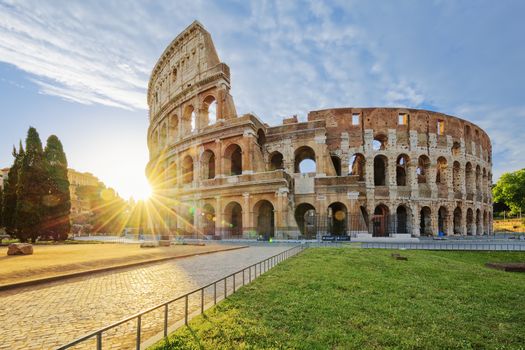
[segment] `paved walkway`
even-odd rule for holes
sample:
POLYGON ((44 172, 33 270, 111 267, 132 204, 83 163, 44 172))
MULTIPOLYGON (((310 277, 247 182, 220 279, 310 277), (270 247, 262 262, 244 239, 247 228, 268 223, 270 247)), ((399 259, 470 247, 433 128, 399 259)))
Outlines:
MULTIPOLYGON (((193 257, 114 272, 104 273, 10 291, 0 292, 0 349, 53 349, 99 328, 187 292, 289 248, 290 246, 255 246, 244 249, 193 257)), ((113 334, 109 334, 103 340, 105 348, 124 349, 132 347, 133 338, 118 336, 126 329, 131 335, 136 327, 135 323, 121 325, 113 334)), ((148 318, 143 319, 144 340, 162 330, 161 314, 153 314, 148 318)), ((175 307, 170 312, 170 318, 174 320, 182 315, 182 303, 177 311, 175 307)), ((190 300, 191 308, 197 308, 201 299, 190 300)), ((76 348, 94 348, 94 341, 76 348)))

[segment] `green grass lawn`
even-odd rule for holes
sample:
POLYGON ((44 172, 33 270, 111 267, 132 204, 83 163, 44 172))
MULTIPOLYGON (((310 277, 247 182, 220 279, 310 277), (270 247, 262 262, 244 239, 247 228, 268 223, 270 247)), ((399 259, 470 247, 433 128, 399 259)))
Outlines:
POLYGON ((402 251, 331 248, 317 248, 308 250, 278 266, 201 316, 194 319, 188 328, 183 328, 171 335, 168 342, 157 344, 156 349, 349 349, 373 348, 426 349, 525 349, 525 274, 504 272, 483 267, 485 262, 525 262, 525 253, 484 252, 402 251), (408 257, 409 261, 396 261, 390 255, 394 251, 408 257))

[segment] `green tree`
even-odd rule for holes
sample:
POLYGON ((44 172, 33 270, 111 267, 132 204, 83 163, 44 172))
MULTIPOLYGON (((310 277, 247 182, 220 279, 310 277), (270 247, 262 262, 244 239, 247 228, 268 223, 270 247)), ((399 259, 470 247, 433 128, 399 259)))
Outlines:
POLYGON ((45 193, 43 200, 44 207, 42 228, 44 233, 55 240, 66 240, 71 229, 70 218, 71 203, 67 165, 67 159, 62 144, 56 135, 51 135, 47 140, 46 146, 44 151, 45 167, 46 174, 45 193))
POLYGON ((46 173, 43 149, 39 135, 35 128, 30 127, 27 133, 25 154, 22 159, 19 171, 17 188, 16 192, 17 198, 15 214, 14 220, 17 232, 15 233, 21 242, 26 242, 29 238, 34 244, 41 232, 41 227, 44 211, 43 198, 45 194, 46 173))
POLYGON ((503 174, 493 189, 494 201, 504 203, 509 206, 513 213, 519 213, 520 210, 525 212, 525 168, 517 171, 503 174))
POLYGON ((16 236, 15 217, 17 202, 17 194, 18 176, 22 161, 25 154, 21 141, 18 152, 17 152, 15 147, 13 147, 13 153, 14 161, 8 173, 8 177, 4 184, 3 197, 1 205, 2 207, 2 225, 4 226, 6 233, 12 236, 16 236))

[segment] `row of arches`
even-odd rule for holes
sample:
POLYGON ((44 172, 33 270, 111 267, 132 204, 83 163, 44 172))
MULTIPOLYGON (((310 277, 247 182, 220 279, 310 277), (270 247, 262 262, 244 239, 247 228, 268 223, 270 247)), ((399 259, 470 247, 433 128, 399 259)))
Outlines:
POLYGON ((171 114, 151 135, 151 148, 156 151, 165 147, 169 144, 169 140, 174 140, 184 135, 188 135, 194 132, 197 128, 215 124, 217 120, 217 103, 215 97, 212 95, 208 95, 203 100, 201 104, 201 108, 197 111, 193 105, 186 105, 180 118, 176 113, 171 114))

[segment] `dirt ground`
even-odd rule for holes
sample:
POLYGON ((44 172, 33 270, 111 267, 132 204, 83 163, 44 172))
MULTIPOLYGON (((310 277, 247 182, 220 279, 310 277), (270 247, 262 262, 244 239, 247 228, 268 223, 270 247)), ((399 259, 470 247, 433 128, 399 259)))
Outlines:
POLYGON ((7 247, 0 247, 4 251, 0 258, 0 285, 15 283, 36 279, 68 274, 96 269, 116 266, 162 258, 173 257, 230 249, 235 246, 217 245, 196 246, 184 245, 177 245, 168 247, 142 248, 137 244, 76 244, 66 245, 34 246, 34 254, 25 256, 7 256, 7 247))

